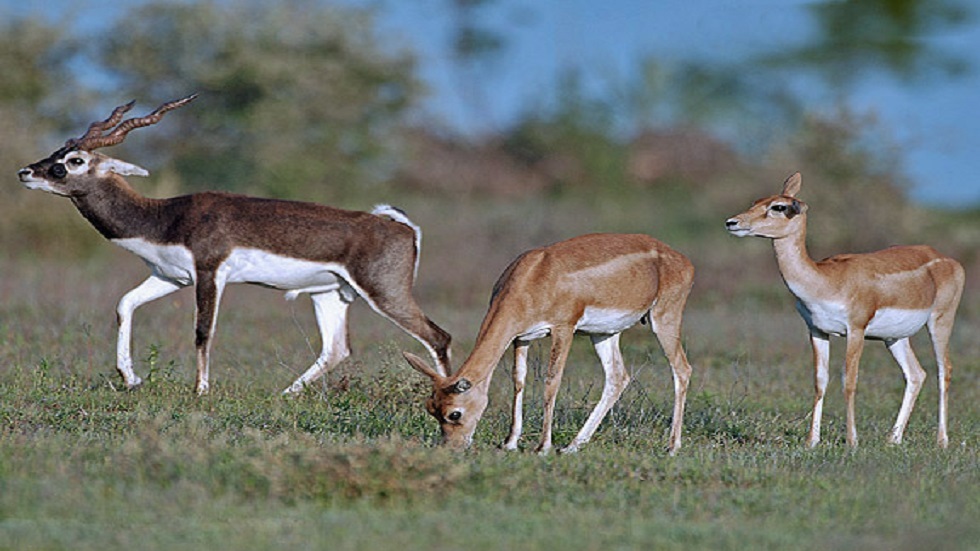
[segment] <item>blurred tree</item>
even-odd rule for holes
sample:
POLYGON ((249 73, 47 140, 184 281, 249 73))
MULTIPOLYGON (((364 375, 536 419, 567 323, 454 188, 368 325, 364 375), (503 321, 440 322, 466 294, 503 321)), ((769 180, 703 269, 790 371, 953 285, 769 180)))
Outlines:
POLYGON ((73 88, 75 82, 68 68, 71 48, 65 42, 51 39, 59 34, 56 28, 38 21, 14 17, 0 22, 0 72, 5 76, 0 81, 0 163, 10 192, 0 204, 0 258, 22 252, 32 255, 43 249, 60 253, 67 251, 88 251, 94 241, 78 230, 85 222, 70 212, 73 207, 66 201, 53 201, 44 193, 19 189, 14 172, 19 168, 42 157, 66 139, 53 132, 64 119, 62 90, 73 88))
POLYGON ((817 73, 838 93, 844 93, 859 79, 876 70, 884 71, 908 83, 937 73, 954 76, 965 72, 968 67, 964 58, 942 48, 934 39, 969 22, 972 16, 964 0, 824 0, 810 5, 817 29, 815 39, 798 47, 766 56, 766 61, 775 66, 808 69, 817 73))
POLYGON ((607 98, 593 96, 585 91, 581 74, 574 70, 566 70, 559 78, 554 108, 535 111, 523 116, 504 136, 503 149, 524 165, 537 168, 560 187, 602 186, 611 189, 623 183, 626 151, 616 135, 615 121, 616 105, 607 98))
POLYGON ((383 50, 370 12, 350 9, 340 10, 313 0, 270 3, 259 0, 203 0, 193 3, 154 2, 132 10, 95 44, 95 58, 113 72, 119 86, 145 103, 177 97, 193 91, 203 92, 191 115, 181 119, 186 128, 169 127, 179 141, 159 130, 153 139, 169 139, 181 178, 187 187, 249 191, 273 196, 328 200, 339 191, 378 180, 385 175, 392 147, 389 136, 418 95, 419 86, 414 77, 414 60, 409 54, 383 50))
POLYGON ((621 117, 628 132, 635 133, 658 128, 697 128, 711 132, 728 141, 741 152, 759 153, 767 148, 774 132, 795 127, 802 118, 803 110, 799 100, 789 89, 767 74, 752 70, 743 65, 734 65, 693 61, 667 63, 649 56, 640 63, 637 71, 625 80, 619 96, 623 98, 621 117))

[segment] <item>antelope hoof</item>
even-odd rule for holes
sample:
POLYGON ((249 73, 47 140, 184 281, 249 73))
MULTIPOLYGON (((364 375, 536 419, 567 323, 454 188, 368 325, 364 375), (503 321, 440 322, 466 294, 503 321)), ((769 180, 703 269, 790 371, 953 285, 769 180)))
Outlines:
POLYGON ((558 453, 561 455, 573 454, 578 452, 580 448, 579 445, 573 443, 565 447, 558 450, 558 453))

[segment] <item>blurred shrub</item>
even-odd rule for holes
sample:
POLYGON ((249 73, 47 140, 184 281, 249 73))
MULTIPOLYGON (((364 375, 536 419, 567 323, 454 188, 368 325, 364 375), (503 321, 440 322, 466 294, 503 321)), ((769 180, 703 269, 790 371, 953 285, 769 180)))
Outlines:
POLYGON ((95 57, 119 79, 120 87, 144 101, 161 101, 199 90, 203 96, 179 124, 153 132, 154 143, 165 143, 186 189, 216 189, 244 191, 279 197, 332 198, 340 190, 379 181, 387 172, 391 161, 389 135, 418 95, 413 59, 408 53, 385 51, 369 12, 332 7, 312 0, 282 3, 242 0, 228 1, 208 0, 192 3, 155 2, 132 10, 108 33, 94 43, 95 57))

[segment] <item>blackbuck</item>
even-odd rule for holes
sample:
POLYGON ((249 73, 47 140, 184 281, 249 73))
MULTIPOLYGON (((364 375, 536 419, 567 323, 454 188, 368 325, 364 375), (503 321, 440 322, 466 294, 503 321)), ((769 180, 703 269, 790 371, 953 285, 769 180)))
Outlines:
POLYGON ((808 255, 806 245, 807 204, 797 199, 803 181, 797 172, 786 180, 781 194, 759 199, 746 211, 726 220, 727 231, 738 237, 755 236, 772 239, 777 264, 786 285, 797 300, 797 309, 808 325, 815 371, 815 395, 808 446, 819 444, 824 396, 829 377, 830 335, 846 337, 843 389, 846 402, 846 442, 853 448, 858 442, 855 420, 855 398, 860 357, 866 339, 882 340, 902 370, 906 380, 905 392, 897 419, 888 439, 889 443, 900 443, 916 400, 926 376, 912 349, 910 338, 926 325, 930 334, 937 362, 939 390, 938 445, 947 447, 947 397, 952 371, 948 346, 965 280, 964 270, 959 263, 928 246, 897 246, 870 253, 837 255, 815 263, 808 255))
POLYGON ((92 123, 83 137, 73 139, 46 158, 19 170, 19 178, 26 187, 68 197, 81 213, 105 238, 144 259, 152 275, 122 297, 117 308, 118 323, 117 368, 127 388, 137 387, 142 381, 134 372, 130 350, 133 313, 139 306, 193 284, 196 291, 197 394, 205 394, 209 388, 209 357, 222 293, 228 283, 249 283, 287 291, 287 299, 310 293, 322 342, 322 352, 311 367, 283 392, 296 393, 350 354, 347 331, 348 307, 358 297, 422 343, 433 357, 439 371, 448 373, 450 335, 428 319, 411 295, 420 253, 421 230, 398 209, 383 204, 370 213, 342 210, 317 204, 260 198, 216 192, 205 192, 163 199, 146 198, 134 190, 122 176, 148 176, 146 169, 93 151, 122 142, 130 131, 157 123, 168 112, 194 100, 194 95, 164 104, 147 116, 120 121, 134 103, 118 106, 106 120, 92 123))
POLYGON ((551 335, 550 358, 545 381, 543 432, 536 451, 543 453, 552 448, 552 424, 557 394, 574 333, 589 334, 606 375, 602 395, 579 433, 562 452, 575 452, 589 440, 630 381, 619 346, 621 332, 641 321, 648 322, 658 338, 673 371, 674 403, 669 449, 672 453, 680 447, 685 398, 692 369, 681 345, 682 314, 693 283, 694 267, 685 256, 647 235, 590 234, 523 253, 507 267, 494 286, 489 307, 481 326, 472 352, 456 373, 446 376, 413 354, 404 353, 411 366, 431 379, 434 388, 425 408, 439 421, 444 443, 455 448, 468 447, 488 401, 488 388, 497 363, 512 343, 514 351, 513 381, 514 393, 510 434, 502 447, 516 450, 522 431, 522 413, 529 342, 551 335))

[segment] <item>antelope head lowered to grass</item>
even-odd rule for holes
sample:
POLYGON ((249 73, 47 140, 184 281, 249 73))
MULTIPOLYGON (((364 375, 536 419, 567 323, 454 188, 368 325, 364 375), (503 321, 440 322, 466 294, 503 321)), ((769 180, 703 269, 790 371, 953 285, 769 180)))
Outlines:
POLYGON ((748 210, 725 221, 728 231, 737 237, 756 236, 772 239, 778 266, 786 285, 797 300, 797 308, 808 326, 813 352, 816 394, 807 444, 812 447, 819 443, 823 400, 829 377, 830 335, 846 336, 846 354, 843 389, 846 401, 846 440, 851 447, 856 446, 855 399, 859 363, 865 339, 882 340, 901 368, 906 378, 906 388, 898 416, 888 442, 900 443, 916 399, 926 375, 913 352, 909 339, 925 325, 930 333, 938 367, 939 395, 938 444, 947 447, 947 396, 952 370, 948 346, 965 280, 964 270, 958 262, 928 246, 898 246, 871 253, 837 255, 815 263, 809 256, 806 247, 806 225, 807 205, 797 198, 801 188, 801 176, 797 172, 787 179, 780 194, 757 200, 748 210))
POLYGON ((24 186, 68 197, 87 220, 107 239, 139 256, 149 265, 151 276, 123 296, 118 305, 117 369, 129 389, 142 383, 133 370, 130 349, 133 312, 138 306, 192 285, 196 288, 197 394, 205 394, 209 388, 209 355, 222 292, 228 283, 250 283, 287 291, 287 299, 306 293, 311 295, 322 340, 322 351, 315 363, 284 392, 296 393, 348 356, 347 315, 349 305, 358 297, 426 346, 441 373, 448 373, 450 335, 427 318, 412 296, 421 242, 421 230, 398 209, 382 204, 369 213, 349 211, 311 203, 258 198, 218 192, 206 192, 163 199, 146 198, 134 190, 122 176, 148 176, 146 169, 99 153, 94 150, 121 143, 130 131, 157 123, 167 112, 192 102, 196 95, 165 103, 147 116, 120 121, 134 103, 118 106, 106 120, 92 123, 83 137, 71 139, 49 156, 18 171, 24 186))
POLYGON ((545 382, 543 433, 536 451, 547 452, 552 446, 552 422, 556 398, 574 333, 589 334, 605 372, 605 384, 600 399, 577 436, 561 452, 574 452, 589 440, 630 381, 619 347, 620 333, 641 321, 649 321, 673 370, 675 400, 668 448, 672 453, 680 447, 685 398, 692 369, 681 345, 682 315, 694 279, 694 267, 685 256, 647 235, 589 234, 523 253, 509 265, 497 281, 473 351, 457 372, 448 376, 428 366, 421 358, 406 352, 405 356, 411 365, 432 380, 434 389, 425 407, 440 423, 444 443, 457 448, 467 447, 487 404, 488 387, 496 365, 511 343, 515 354, 513 377, 514 395, 510 435, 502 447, 516 450, 522 430, 522 407, 529 341, 551 335, 551 353, 545 382))

